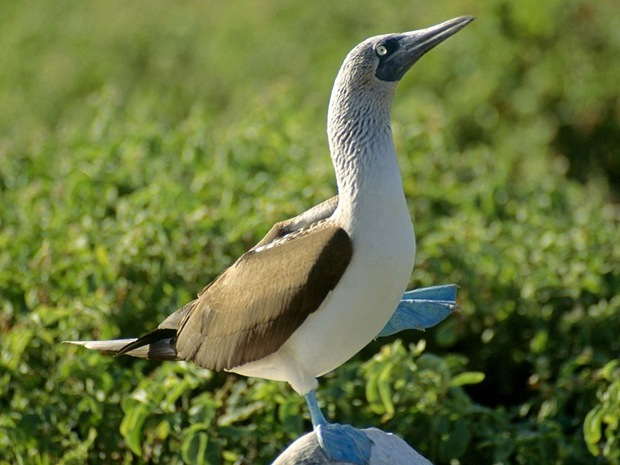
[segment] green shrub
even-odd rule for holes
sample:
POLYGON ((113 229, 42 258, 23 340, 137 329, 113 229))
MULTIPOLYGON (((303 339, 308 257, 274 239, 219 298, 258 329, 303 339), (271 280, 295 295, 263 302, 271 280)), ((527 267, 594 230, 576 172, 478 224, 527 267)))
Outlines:
POLYGON ((462 310, 428 333, 409 333, 371 343, 361 354, 322 380, 318 398, 330 419, 360 427, 374 426, 397 433, 436 463, 555 464, 620 463, 618 417, 620 340, 618 171, 620 18, 613 0, 528 2, 391 2, 287 4, 244 0, 232 4, 150 1, 125 3, 64 0, 44 5, 30 1, 5 4, 0 22, 0 232, 0 464, 105 463, 267 463, 311 425, 303 400, 283 384, 208 372, 190 364, 156 363, 103 356, 59 343, 63 340, 132 337, 147 331, 191 297, 265 233, 270 225, 327 198, 336 191, 324 137, 325 107, 331 84, 342 58, 355 43, 372 34, 423 27, 457 15, 474 13, 478 20, 420 62, 402 84, 396 100, 393 125, 405 189, 414 219, 419 246, 411 287, 457 282, 462 310))

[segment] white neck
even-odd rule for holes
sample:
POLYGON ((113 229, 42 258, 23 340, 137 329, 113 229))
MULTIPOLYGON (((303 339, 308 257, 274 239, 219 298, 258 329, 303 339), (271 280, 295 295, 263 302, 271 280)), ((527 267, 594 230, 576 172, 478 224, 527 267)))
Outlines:
POLYGON ((328 116, 328 134, 331 154, 336 173, 339 197, 339 209, 344 213, 353 216, 359 215, 366 211, 376 215, 373 206, 388 208, 396 207, 401 208, 405 203, 401 178, 394 146, 390 122, 391 116, 391 108, 395 86, 389 84, 376 86, 372 89, 349 86, 349 82, 339 74, 330 101, 328 116))

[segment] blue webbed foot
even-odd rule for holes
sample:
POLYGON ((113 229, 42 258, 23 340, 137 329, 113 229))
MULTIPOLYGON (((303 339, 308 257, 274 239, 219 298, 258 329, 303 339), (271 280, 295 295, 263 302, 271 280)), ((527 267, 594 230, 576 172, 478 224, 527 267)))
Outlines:
POLYGON ((383 337, 392 335, 404 330, 411 329, 423 330, 430 327, 434 326, 443 320, 457 308, 456 300, 457 286, 452 284, 418 289, 405 292, 400 303, 389 321, 377 337, 383 337))
POLYGON ((369 465, 370 461, 372 445, 372 441, 362 432, 349 425, 331 424, 328 423, 323 425, 319 425, 314 429, 321 447, 327 456, 332 461, 350 463, 358 465, 369 465))
POLYGON ((349 425, 332 424, 328 423, 319 408, 315 391, 312 391, 305 396, 305 398, 310 410, 312 422, 319 444, 327 457, 332 461, 350 463, 358 465, 369 465, 370 461, 372 445, 372 441, 362 432, 349 425))

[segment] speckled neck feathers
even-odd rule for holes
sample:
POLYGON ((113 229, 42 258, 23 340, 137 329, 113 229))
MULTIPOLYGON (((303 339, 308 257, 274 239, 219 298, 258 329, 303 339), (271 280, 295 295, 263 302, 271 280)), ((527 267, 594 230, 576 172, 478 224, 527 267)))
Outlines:
POLYGON ((380 195, 379 190, 394 188, 402 195, 401 181, 393 141, 390 121, 392 103, 396 87, 396 83, 380 82, 372 78, 373 74, 366 69, 368 61, 358 55, 364 43, 350 52, 337 77, 331 95, 328 113, 328 125, 327 129, 331 154, 336 173, 341 208, 358 204, 362 195, 380 195))

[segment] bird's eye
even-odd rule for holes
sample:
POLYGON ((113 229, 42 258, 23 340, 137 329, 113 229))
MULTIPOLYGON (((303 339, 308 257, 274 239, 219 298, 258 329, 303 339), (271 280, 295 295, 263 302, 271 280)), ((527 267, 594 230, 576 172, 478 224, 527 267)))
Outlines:
POLYGON ((375 50, 376 50, 377 55, 381 57, 384 56, 388 53, 388 49, 383 45, 378 45, 375 50))

